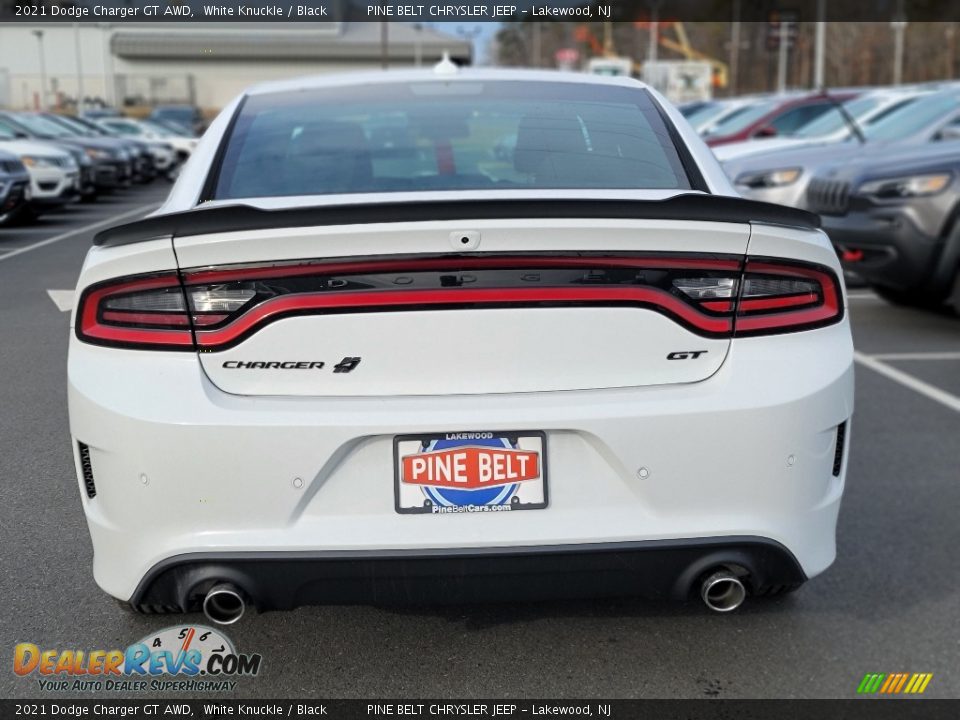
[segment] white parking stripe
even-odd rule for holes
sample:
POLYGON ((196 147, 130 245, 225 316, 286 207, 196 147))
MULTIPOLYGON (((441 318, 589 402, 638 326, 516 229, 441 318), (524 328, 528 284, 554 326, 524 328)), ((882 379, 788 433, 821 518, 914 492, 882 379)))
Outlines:
POLYGON ((101 221, 75 229, 18 249, 0 256, 0 263, 11 258, 69 238, 79 234, 105 226, 112 225, 123 219, 147 212, 158 207, 161 203, 153 203, 141 206, 122 214, 110 217, 101 221))
POLYGON ((855 351, 854 356, 855 361, 894 381, 955 411, 960 413, 960 398, 952 394, 912 376, 883 362, 875 357, 855 351))
POLYGON ((874 354, 870 356, 875 359, 883 361, 903 361, 924 360, 939 361, 960 360, 960 352, 908 352, 906 353, 892 353, 874 354))
POLYGON ((50 298, 61 312, 67 312, 72 310, 74 301, 75 290, 62 290, 48 289, 47 292, 50 298))

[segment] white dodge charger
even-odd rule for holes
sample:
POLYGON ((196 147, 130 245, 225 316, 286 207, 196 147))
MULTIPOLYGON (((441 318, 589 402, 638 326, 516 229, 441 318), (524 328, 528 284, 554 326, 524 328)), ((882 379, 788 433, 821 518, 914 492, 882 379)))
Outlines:
POLYGON ((852 343, 838 261, 813 214, 738 198, 711 154, 681 116, 658 93, 631 79, 526 71, 460 71, 445 63, 434 70, 326 77, 258 85, 231 103, 211 126, 161 209, 146 219, 102 231, 86 259, 79 282, 69 357, 70 422, 79 488, 94 547, 94 577, 105 591, 144 612, 205 611, 214 622, 233 622, 250 606, 265 611, 326 602, 433 602, 629 594, 702 599, 714 610, 734 610, 746 596, 790 591, 832 564, 853 405, 852 343))

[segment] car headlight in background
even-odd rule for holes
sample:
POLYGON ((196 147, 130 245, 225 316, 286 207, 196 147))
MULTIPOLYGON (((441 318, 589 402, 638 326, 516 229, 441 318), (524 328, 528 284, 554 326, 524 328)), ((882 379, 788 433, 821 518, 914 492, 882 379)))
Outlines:
POLYGON ((927 196, 936 194, 944 190, 950 183, 953 176, 949 173, 930 174, 875 180, 864 183, 857 189, 857 194, 871 196, 879 198, 898 198, 927 196))
POLYGON ((111 154, 104 150, 92 148, 88 148, 84 150, 88 157, 94 160, 105 160, 110 158, 111 154))
POLYGON ((29 168, 35 167, 37 168, 56 167, 60 164, 55 159, 43 156, 32 156, 27 155, 19 157, 23 163, 23 164, 29 168))
POLYGON ((802 168, 784 168, 768 171, 743 173, 736 178, 735 184, 739 186, 747 187, 752 189, 780 187, 789 185, 795 182, 800 176, 802 172, 802 168))

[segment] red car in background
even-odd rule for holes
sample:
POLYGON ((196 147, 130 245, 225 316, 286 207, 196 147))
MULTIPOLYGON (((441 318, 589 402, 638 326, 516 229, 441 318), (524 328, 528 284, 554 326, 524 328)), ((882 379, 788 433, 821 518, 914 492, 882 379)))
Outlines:
POLYGON ((856 97, 856 93, 837 93, 828 95, 819 93, 815 94, 776 96, 762 100, 714 126, 704 138, 709 147, 758 138, 764 138, 782 135, 789 136, 839 103, 856 97))

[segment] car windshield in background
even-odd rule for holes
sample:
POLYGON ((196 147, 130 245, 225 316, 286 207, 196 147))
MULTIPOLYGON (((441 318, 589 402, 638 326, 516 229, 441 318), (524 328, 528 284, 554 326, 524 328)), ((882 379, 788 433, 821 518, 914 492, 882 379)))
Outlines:
POLYGON ((634 88, 554 82, 476 82, 459 80, 358 86, 248 96, 229 136, 213 199, 331 194, 492 189, 690 189, 690 184, 670 135, 648 92, 634 88))
POLYGON ((728 103, 723 102, 709 103, 705 107, 700 108, 685 116, 690 124, 695 127, 708 122, 720 116, 728 110, 728 103))
POLYGON ((27 114, 17 114, 13 121, 24 127, 33 134, 43 137, 57 138, 58 137, 69 137, 75 134, 55 123, 40 116, 27 114))
POLYGON ((714 136, 721 136, 736 133, 768 114, 780 105, 783 101, 777 100, 765 101, 746 107, 742 111, 730 116, 719 123, 710 130, 709 135, 714 136))
MULTIPOLYGON (((797 129, 791 136, 798 138, 815 138, 829 135, 848 127, 848 122, 839 108, 833 106, 828 111, 811 122, 797 129)), ((857 120, 880 105, 881 98, 868 95, 844 102, 842 107, 849 117, 857 120)))
POLYGON ((920 131, 927 126, 955 111, 960 109, 960 95, 952 94, 938 94, 922 98, 890 115, 882 121, 864 128, 864 135, 871 142, 897 141, 920 131))

